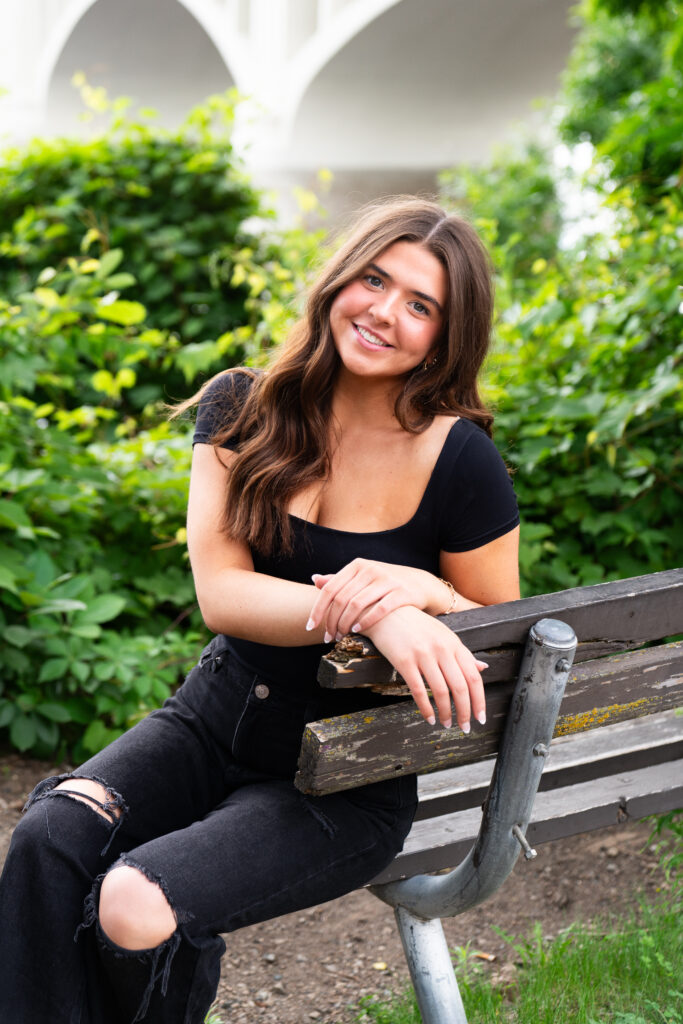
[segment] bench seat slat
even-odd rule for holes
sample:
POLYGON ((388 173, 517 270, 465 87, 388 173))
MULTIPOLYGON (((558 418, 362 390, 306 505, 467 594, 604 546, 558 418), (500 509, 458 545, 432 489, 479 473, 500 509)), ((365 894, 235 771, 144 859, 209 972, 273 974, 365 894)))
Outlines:
MULTIPOLYGON (((683 759, 621 773, 600 780, 581 783, 537 795, 527 835, 530 843, 534 845, 657 813, 664 813, 683 805, 683 759)), ((437 871, 456 866, 468 852, 477 835, 481 820, 481 810, 470 810, 415 823, 406 841, 403 851, 372 884, 378 884, 421 873, 437 871)))
MULTIPOLYGON (((683 758, 683 716, 673 710, 583 733, 554 739, 538 791, 548 791, 608 775, 683 758)), ((494 757, 472 765, 466 765, 422 776, 418 781, 419 804, 415 820, 421 820, 470 808, 479 808, 485 798, 495 762, 494 757)))
MULTIPOLYGON (((463 735, 457 728, 446 730, 426 724, 411 700, 308 724, 304 735, 295 784, 306 793, 322 794, 412 772, 429 772, 440 768, 479 761, 495 753, 498 747, 514 684, 510 681, 487 687, 487 724, 483 727, 474 722, 470 736, 463 735)), ((612 656, 577 666, 570 675, 555 731, 558 736, 580 732, 683 705, 683 641, 612 656)))
MULTIPOLYGON (((493 682, 515 676, 529 629, 540 618, 558 618, 572 627, 580 640, 575 659, 576 664, 618 650, 627 650, 683 632, 683 567, 659 573, 564 591, 451 614, 442 620, 455 631, 468 648, 488 661, 487 681, 493 682)), ((318 679, 323 687, 337 688, 374 684, 388 684, 395 680, 391 665, 365 640, 371 654, 367 657, 335 659, 335 652, 321 660, 318 679)))

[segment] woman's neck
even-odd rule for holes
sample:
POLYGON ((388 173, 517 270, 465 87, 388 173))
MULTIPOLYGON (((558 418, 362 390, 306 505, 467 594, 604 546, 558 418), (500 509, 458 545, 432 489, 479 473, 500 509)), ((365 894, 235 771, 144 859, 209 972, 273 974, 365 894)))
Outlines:
POLYGON ((399 427, 394 411, 395 402, 400 388, 388 386, 386 381, 380 381, 346 377, 340 373, 333 390, 331 408, 333 421, 343 430, 348 429, 382 430, 395 429, 399 427))

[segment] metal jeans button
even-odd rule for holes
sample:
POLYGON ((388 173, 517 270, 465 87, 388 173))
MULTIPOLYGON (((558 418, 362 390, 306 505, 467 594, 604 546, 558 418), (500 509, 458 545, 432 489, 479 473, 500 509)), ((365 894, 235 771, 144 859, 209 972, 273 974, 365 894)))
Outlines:
POLYGON ((269 695, 269 687, 264 684, 260 683, 255 686, 254 692, 256 697, 260 699, 266 699, 269 695))

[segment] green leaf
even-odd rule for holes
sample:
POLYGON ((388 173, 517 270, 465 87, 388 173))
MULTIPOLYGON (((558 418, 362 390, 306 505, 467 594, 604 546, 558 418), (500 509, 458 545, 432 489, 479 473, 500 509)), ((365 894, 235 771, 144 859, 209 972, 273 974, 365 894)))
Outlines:
POLYGON ((117 290, 121 290, 132 286, 137 283, 136 278, 130 273, 121 272, 113 275, 107 279, 106 283, 109 288, 117 290))
POLYGON ((59 742, 59 729, 56 722, 37 717, 35 719, 35 726, 37 735, 37 739, 42 745, 50 750, 54 750, 57 746, 59 742))
POLYGON ((114 737, 113 731, 108 729, 102 721, 98 719, 91 723, 85 731, 82 741, 84 748, 88 751, 94 753, 100 750, 110 742, 114 737))
POLYGON ((22 752, 26 751, 34 746, 37 738, 36 721, 34 715, 27 715, 20 713, 15 716, 10 725, 10 740, 15 747, 22 752))
POLYGON ((16 709, 10 701, 6 700, 2 700, 0 703, 0 728, 6 727, 13 719, 17 713, 16 709))
POLYGON ((126 599, 112 593, 98 596, 88 603, 84 610, 76 618, 75 625, 89 624, 107 622, 117 617, 126 605, 126 599))
POLYGON ((0 526, 4 526, 15 529, 21 527, 26 527, 31 528, 32 524, 22 505, 12 501, 6 500, 0 501, 0 526))
POLYGON ((63 677, 67 670, 68 663, 67 658, 59 657, 57 658, 51 658, 44 662, 40 670, 38 678, 38 683, 49 682, 63 677))
POLYGON ((123 250, 118 248, 107 251, 100 259, 99 266, 94 276, 100 280, 104 280, 112 274, 120 264, 123 258, 123 250))
POLYGON ((0 589, 7 590, 15 594, 19 593, 18 589, 16 586, 16 581, 17 577, 5 566, 0 566, 0 589))
POLYGON ((57 599, 47 602, 36 610, 35 614, 52 614, 59 613, 76 612, 84 610, 86 606, 84 602, 72 599, 57 599))
POLYGON ((76 661, 71 663, 70 670, 74 677, 79 680, 79 682, 84 683, 90 677, 90 666, 85 661, 76 661))
POLYGON ((45 702, 38 705, 35 710, 39 714, 55 722, 59 722, 63 723, 71 720, 71 716, 67 708, 62 704, 53 703, 49 702, 45 702))
POLYGON ((77 637, 85 639, 95 639, 99 638, 102 632, 100 627, 95 624, 82 624, 78 623, 71 627, 70 632, 77 637))
POLYGON ((25 647, 40 635, 38 632, 19 625, 10 626, 3 630, 2 637, 9 643, 17 647, 21 648, 25 647))
POLYGON ((96 304, 95 312, 100 319, 107 320, 122 326, 132 326, 143 322, 147 315, 145 307, 141 303, 124 300, 116 300, 108 304, 100 302, 96 304))

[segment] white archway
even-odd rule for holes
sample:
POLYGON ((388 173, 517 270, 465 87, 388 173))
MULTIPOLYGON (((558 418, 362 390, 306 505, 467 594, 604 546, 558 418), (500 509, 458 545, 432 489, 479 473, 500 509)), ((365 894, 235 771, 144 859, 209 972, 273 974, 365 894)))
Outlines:
POLYGON ((235 84, 222 54, 205 28, 190 9, 193 0, 146 0, 143 5, 136 0, 77 0, 78 6, 71 9, 72 20, 78 15, 67 37, 61 42, 69 23, 62 22, 52 38, 62 44, 58 54, 50 53, 51 74, 47 83, 41 83, 45 96, 46 121, 52 131, 73 133, 79 131, 81 103, 70 82, 74 71, 84 71, 90 84, 105 87, 110 98, 122 95, 133 97, 134 107, 153 107, 159 110, 164 124, 173 125, 182 120, 190 108, 210 93, 223 91, 235 84))

